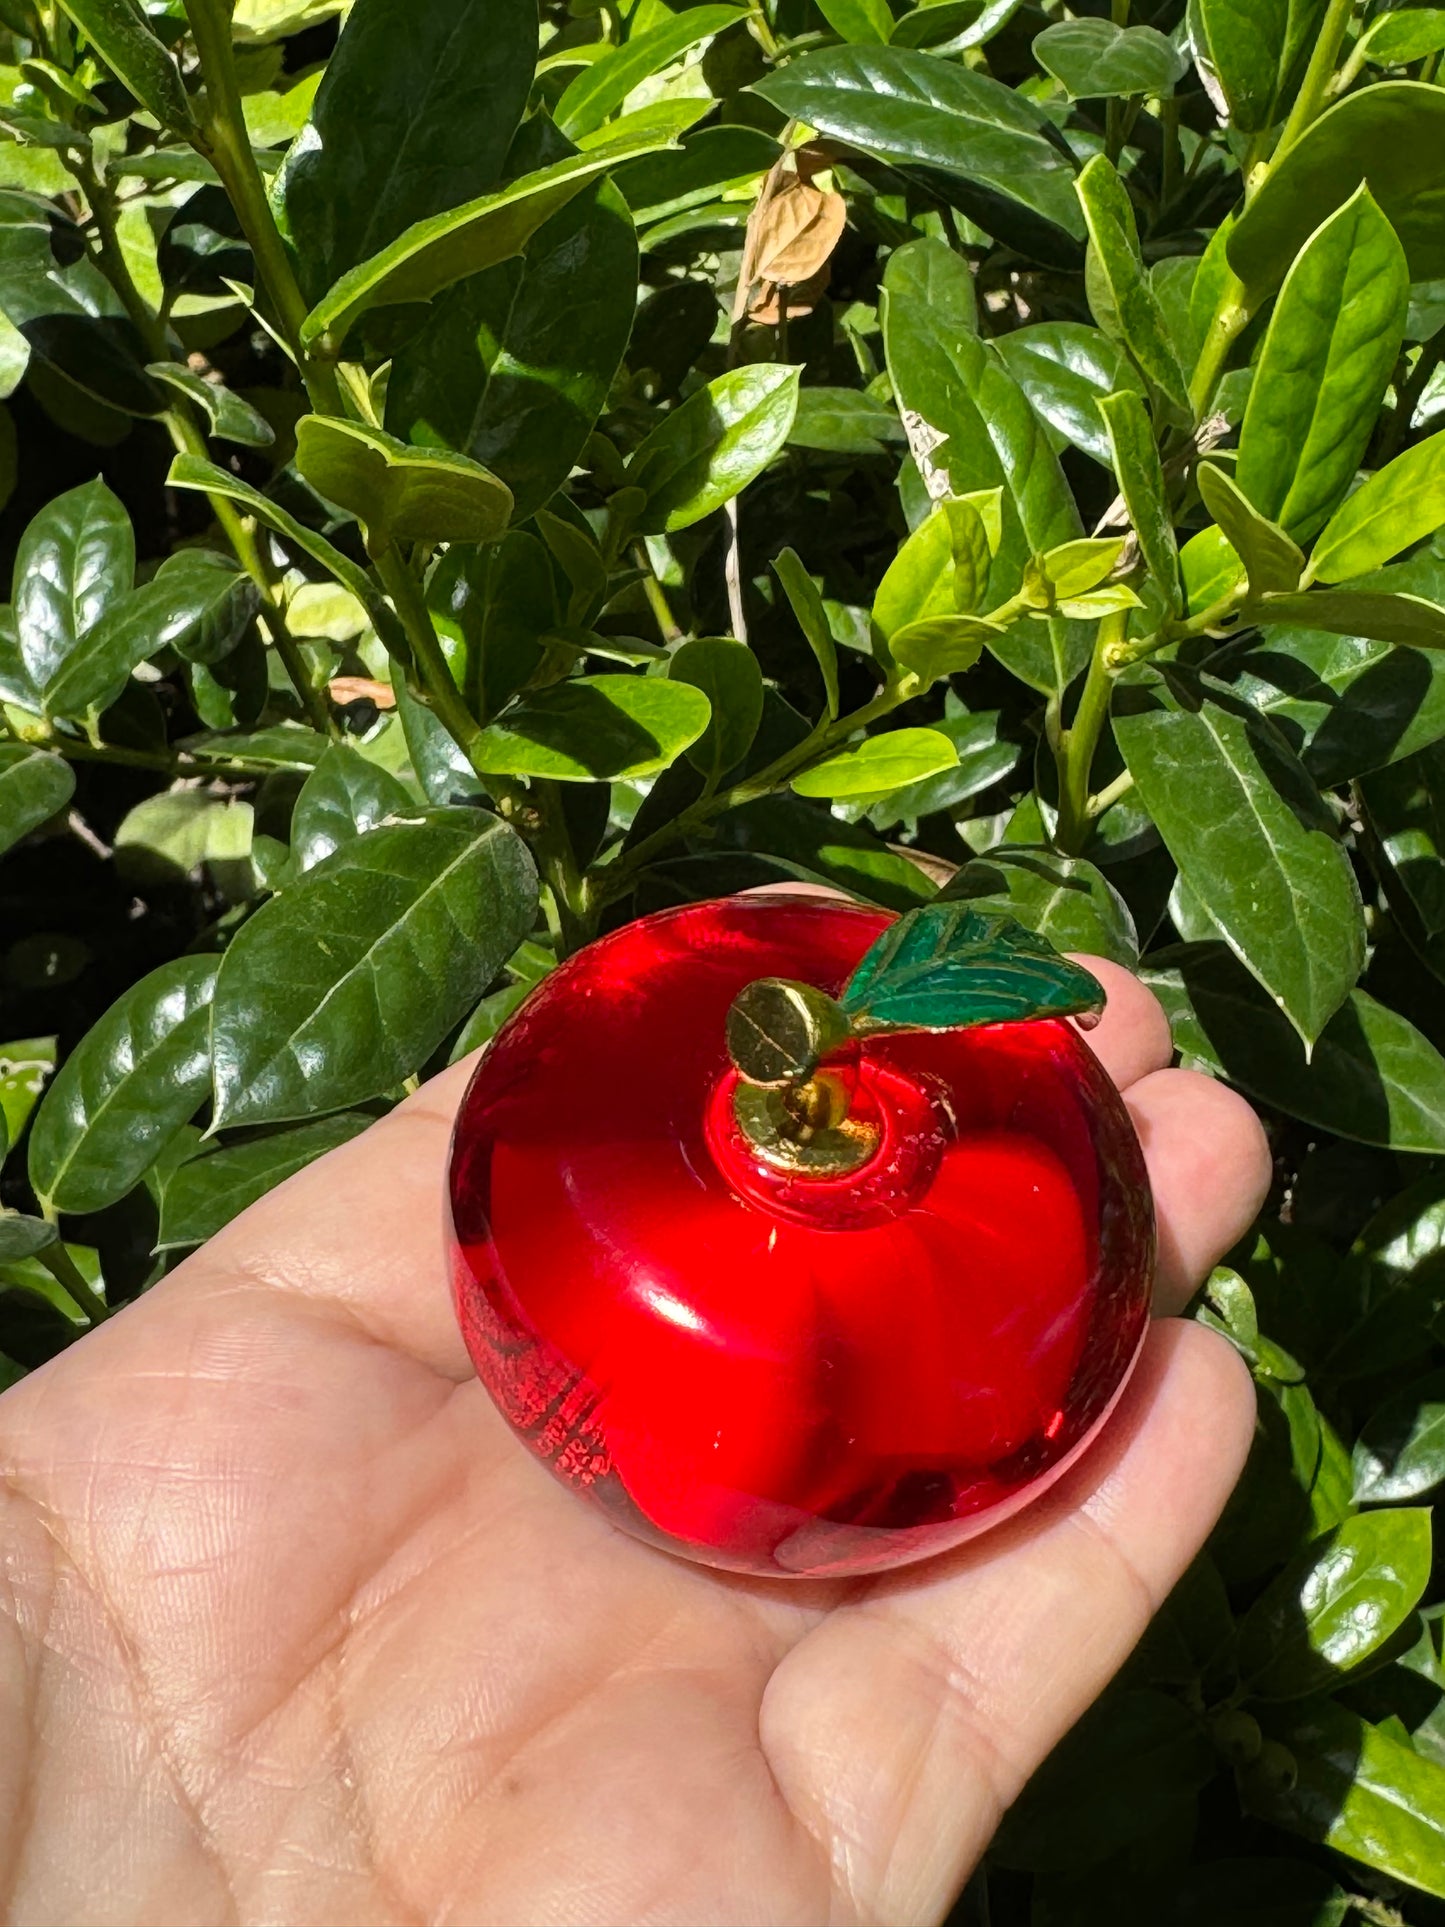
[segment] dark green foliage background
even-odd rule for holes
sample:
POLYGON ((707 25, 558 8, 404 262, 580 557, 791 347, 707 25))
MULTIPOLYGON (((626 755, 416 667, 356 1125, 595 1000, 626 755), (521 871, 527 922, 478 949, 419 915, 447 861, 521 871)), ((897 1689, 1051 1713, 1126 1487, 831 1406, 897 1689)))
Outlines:
POLYGON ((1445 1465, 1445 442, 1445 12, 1328 0, 1020 0, 750 0, 746 6, 531 0, 0 0, 0 551, 15 588, 0 621, 0 1385, 45 1362, 283 1178, 364 1128, 416 1081, 485 1040, 558 957, 631 915, 772 880, 810 878, 900 910, 945 894, 1137 967, 1167 1008, 1182 1061, 1237 1084, 1264 1112, 1277 1164, 1267 1211, 1194 1307, 1241 1349, 1259 1384, 1256 1451, 1224 1523, 1119 1680, 1036 1778, 957 1908, 974 1927, 1445 1920, 1445 1590, 1431 1532, 1445 1465), (750 213, 772 193, 847 207, 826 279, 733 321, 750 213))

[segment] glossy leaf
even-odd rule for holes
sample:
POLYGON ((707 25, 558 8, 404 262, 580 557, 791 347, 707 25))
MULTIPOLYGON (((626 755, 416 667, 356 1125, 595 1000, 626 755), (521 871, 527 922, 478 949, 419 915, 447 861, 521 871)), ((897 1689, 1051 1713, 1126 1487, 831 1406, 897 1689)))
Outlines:
POLYGON ((884 0, 818 0, 819 10, 828 24, 841 39, 853 43, 885 43, 889 40, 894 24, 893 16, 884 0))
POLYGON ((31 1258, 58 1241, 58 1232, 55 1226, 44 1219, 25 1215, 12 1210, 0 1210, 0 1264, 9 1264, 31 1258))
POLYGON ((1045 116, 1033 104, 985 74, 901 47, 848 46, 800 56, 755 85, 755 90, 786 115, 893 164, 922 170, 940 191, 988 233, 1042 259, 1062 266, 1077 264, 1084 231, 1072 190, 1074 167, 1045 116))
POLYGON ((1370 571, 1445 524, 1445 433, 1444 429, 1401 454, 1375 473, 1338 508, 1320 536, 1310 560, 1311 578, 1333 584, 1370 571))
POLYGON ((784 447, 796 407, 800 368, 775 364, 754 364, 729 371, 710 382, 662 419, 633 454, 627 470, 628 485, 643 489, 647 498, 636 525, 646 534, 683 529, 723 506, 751 482, 784 447))
POLYGON ((924 728, 902 728, 871 737, 822 761, 792 779, 792 787, 800 796, 826 798, 875 797, 906 784, 912 784, 954 766, 958 758, 954 746, 940 731, 924 728))
POLYGON ((24 743, 0 741, 0 855, 66 806, 74 792, 75 784, 72 768, 59 756, 24 743))
POLYGON ((940 894, 940 900, 968 902, 976 911, 1009 914, 1058 949, 1099 954, 1132 968, 1139 958, 1139 941, 1128 905, 1096 865, 1081 858, 1065 856, 1051 849, 1009 844, 998 846, 964 864, 940 894))
POLYGON ((1445 91, 1413 81, 1386 81, 1350 94, 1330 105, 1270 171, 1230 231, 1227 244, 1228 262, 1257 300, 1274 289, 1312 232, 1364 182, 1404 247, 1413 281, 1445 277, 1445 228, 1440 215, 1445 203, 1445 91))
POLYGON ((136 548, 130 520, 120 502, 99 478, 54 498, 29 524, 21 539, 15 567, 14 603, 19 653, 23 667, 42 696, 49 690, 80 642, 110 605, 131 590, 136 548))
POLYGON ((1281 622, 1348 636, 1356 636, 1428 649, 1445 648, 1445 606, 1410 595, 1342 590, 1314 590, 1307 594, 1266 596, 1259 606, 1258 618, 1262 623, 1281 622))
POLYGON ((839 995, 839 1002, 857 1034, 899 1029, 946 1029, 966 1025, 1101 1011, 1105 1000, 1101 986, 1086 970, 1059 955, 1052 945, 1009 915, 993 914, 959 902, 939 901, 911 912, 887 929, 867 951, 839 995))
POLYGON ((1223 688, 1167 674, 1132 672, 1130 687, 1117 690, 1113 731, 1139 793, 1178 868, 1222 936, 1311 1045, 1354 986, 1365 955, 1363 916, 1353 870, 1314 787, 1281 737, 1223 688))
POLYGON ((606 142, 518 178, 503 188, 415 223, 384 249, 344 274, 314 307, 300 330, 304 346, 326 341, 337 352, 359 317, 376 306, 426 302, 456 283, 518 255, 538 229, 597 178, 621 163, 668 146, 668 135, 644 130, 606 142))
POLYGON ((1197 66, 1211 96, 1231 123, 1247 134, 1267 130, 1281 116, 1301 75, 1324 10, 1324 0, 1191 0, 1189 28, 1197 66))
POLYGON ((405 787, 393 776, 353 748, 340 744, 330 746, 305 781, 296 802, 291 829, 291 847, 298 872, 311 869, 343 845, 388 820, 408 814, 414 805, 405 787))
POLYGON ((773 566, 795 617, 818 663, 825 689, 826 711, 831 720, 839 714, 839 689, 837 653, 821 595, 795 551, 786 547, 774 560, 773 566))
POLYGON ((1250 1096, 1318 1128, 1356 1142, 1437 1155, 1445 1151, 1445 1059, 1414 1025, 1364 992, 1353 990, 1320 1036, 1309 1059, 1287 1018, 1221 943, 1206 943, 1156 954, 1141 973, 1168 1013, 1176 1044, 1186 1058, 1225 1076, 1250 1096))
MULTIPOLYGON (((921 299, 915 266, 928 242, 899 248, 889 262, 881 311, 889 370, 919 467, 938 484, 932 492, 962 496, 1002 487, 1001 535, 989 574, 986 607, 998 605, 1019 590, 1028 558, 1084 534, 1078 511, 1038 416, 993 346, 959 327, 956 300, 948 290, 941 301, 921 299)), ((1087 657, 1089 633, 1053 623, 1018 625, 992 647, 1005 666, 1041 692, 1064 687, 1087 657)))
POLYGON ((14 1040, 0 1044, 0 1135, 6 1138, 10 1147, 17 1145, 29 1118, 55 1068, 56 1038, 46 1037, 14 1040))
POLYGON ((364 1113, 344 1112, 193 1157, 171 1177, 163 1192, 156 1250, 163 1251, 194 1246, 208 1240, 257 1200, 321 1156, 356 1137, 376 1120, 364 1113))
POLYGON ((698 43, 745 18, 742 9, 731 5, 707 5, 688 9, 665 18, 659 24, 636 34, 581 70, 558 100, 553 114, 560 131, 574 141, 596 130, 640 84, 673 63, 698 43))
POLYGON ((1177 614, 1182 605, 1178 552, 1166 490, 1152 426, 1145 405, 1137 393, 1126 388, 1103 398, 1097 405, 1103 419, 1115 474, 1145 565, 1171 613, 1177 614))
POLYGON ((1257 362, 1240 433, 1236 483, 1258 512, 1302 543, 1317 533, 1347 491, 1370 440, 1403 338, 1410 279, 1404 253, 1391 225, 1363 186, 1313 234, 1284 279, 1257 362))
POLYGON ((800 390, 798 408, 788 437, 790 445, 831 453, 867 456, 887 453, 890 444, 904 440, 904 432, 894 409, 858 391, 846 388, 811 387, 800 390))
POLYGON ((499 179, 504 157, 527 105, 538 49, 538 18, 530 0, 430 0, 420 9, 403 0, 368 0, 352 14, 324 74, 308 123, 289 151, 273 189, 273 204, 305 295, 313 303, 339 277, 393 242, 415 223, 488 193, 499 179))
POLYGON ((1400 66, 1422 59, 1445 48, 1445 10, 1426 7, 1411 7, 1395 13, 1384 13, 1371 20, 1361 37, 1361 45, 1371 63, 1382 66, 1400 66))
POLYGON ((1202 500, 1246 570, 1250 591, 1256 596, 1274 592, 1287 595, 1298 587, 1305 565, 1304 554, 1283 530, 1256 509, 1234 480, 1221 468, 1205 461, 1197 470, 1196 479, 1202 500))
POLYGON ((363 521, 372 553, 380 554, 394 542, 430 542, 485 543, 501 533, 512 514, 512 497, 505 484, 474 460, 446 449, 418 449, 358 422, 308 414, 298 425, 296 462, 300 473, 319 493, 363 521))
POLYGON ((764 692, 762 674, 755 656, 746 644, 730 638, 696 638, 682 643, 672 656, 668 671, 668 680, 690 685, 705 695, 712 711, 706 731, 685 752, 690 762, 714 785, 741 761, 751 747, 762 717, 764 692))
POLYGON ((604 184, 581 191, 531 235, 525 255, 470 278, 437 299, 427 324, 396 358, 387 389, 387 426, 409 442, 451 448, 486 466, 512 490, 518 521, 546 502, 565 481, 606 402, 633 324, 638 252, 629 214, 614 185, 604 184))
POLYGON ((517 834, 485 811, 443 808, 376 829, 343 845, 245 923, 224 954, 216 980, 212 1032, 217 1126, 281 1122, 345 1108, 392 1089, 423 1063, 530 929, 537 903, 536 877, 530 856, 517 834))
POLYGON ((127 0, 63 0, 64 8, 98 54, 147 111, 165 127, 183 133, 194 130, 195 121, 181 76, 174 58, 147 25, 141 12, 127 0))
POLYGON ((1354 1497, 1360 1503, 1392 1506, 1426 1495, 1445 1481, 1445 1372, 1436 1372, 1393 1394, 1366 1422, 1354 1449, 1354 1497))
POLYGON ((1087 228, 1090 246, 1089 292, 1091 308, 1100 327, 1126 348, 1148 383, 1182 415, 1188 415, 1188 382, 1176 354, 1156 293, 1144 272, 1133 209, 1125 187, 1107 157, 1097 154, 1077 177, 1076 189, 1087 228))
POLYGON ((497 543, 479 551, 455 547, 439 561, 428 579, 426 597, 454 673, 472 713, 485 723, 496 715, 539 668, 544 654, 541 638, 565 620, 551 563, 542 542, 534 535, 513 528, 497 543))
POLYGON ((1445 1896, 1445 1767, 1377 1729, 1347 1709, 1328 1701, 1302 1708, 1294 1719, 1279 1723, 1273 1730, 1297 1767, 1297 1778, 1281 1782, 1245 1781, 1247 1808, 1278 1825, 1432 1895, 1445 1896))
POLYGON ((606 675, 577 678, 530 693, 484 731, 476 747, 481 768, 491 773, 534 776, 567 782, 590 782, 656 774, 703 736, 711 716, 706 695, 688 684, 652 677, 606 675))
POLYGON ((1060 81, 1072 100, 1137 95, 1168 96, 1187 68, 1187 60, 1164 34, 1149 26, 1124 27, 1107 20, 1089 17, 1059 22, 1036 35, 1031 49, 1040 66, 1060 81))
POLYGON ((1191 617, 1199 615, 1223 601, 1242 597, 1246 586, 1245 569, 1221 527, 1211 525, 1190 538, 1180 549, 1179 563, 1186 610, 1191 617))
POLYGON ((176 362, 163 361, 147 364, 146 373, 182 395, 205 412, 212 435, 248 447, 269 447, 275 440, 274 430, 262 415, 241 397, 220 383, 211 381, 176 362))
POLYGON ((925 685, 972 668, 986 646, 998 642, 1004 633, 1000 626, 975 617, 939 615, 916 620, 895 631, 889 642, 889 650, 899 667, 919 677, 925 685))
POLYGON ((884 574, 873 602, 872 621, 885 642, 906 626, 928 618, 974 612, 987 597, 992 558, 985 522, 976 505, 962 498, 944 499, 908 536, 884 574))
POLYGON ((1122 348, 1100 330, 1077 322, 1059 321, 1031 324, 998 338, 994 346, 1040 416, 1058 436, 1108 466, 1111 446, 1097 410, 1103 399, 1122 389, 1143 390, 1143 381, 1122 348))
POLYGON ((29 1140, 28 1177, 45 1207, 67 1213, 90 1213, 115 1203, 133 1189, 179 1126, 191 1118, 210 1092, 211 1077, 209 1026, 216 958, 200 955, 180 957, 145 976, 112 1005, 62 1064, 36 1114, 29 1140))
POLYGON ((1367 1659, 1403 1624, 1423 1593, 1430 1576, 1432 1548, 1429 1510, 1399 1508, 1347 1518, 1323 1543, 1312 1546, 1278 1576, 1255 1603, 1240 1628, 1240 1669, 1253 1696, 1267 1701, 1305 1697, 1330 1685, 1367 1659))

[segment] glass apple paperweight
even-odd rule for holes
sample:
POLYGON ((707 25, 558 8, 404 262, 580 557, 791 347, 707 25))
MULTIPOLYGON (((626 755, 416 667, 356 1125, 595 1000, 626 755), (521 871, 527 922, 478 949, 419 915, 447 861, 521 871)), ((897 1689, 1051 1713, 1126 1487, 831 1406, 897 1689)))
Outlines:
POLYGON ((1148 1315, 1155 1226, 1143 1158, 1123 1100, 1066 1015, 1103 1007, 1096 980, 1009 919, 937 903, 904 916, 798 896, 745 896, 662 911, 598 940, 549 973, 502 1029, 479 1064, 457 1117, 450 1168, 454 1297, 477 1374, 516 1433, 569 1487, 631 1533, 706 1564, 770 1576, 854 1575, 903 1564, 951 1547, 1018 1510, 1074 1462, 1104 1422, 1134 1365, 1148 1315))

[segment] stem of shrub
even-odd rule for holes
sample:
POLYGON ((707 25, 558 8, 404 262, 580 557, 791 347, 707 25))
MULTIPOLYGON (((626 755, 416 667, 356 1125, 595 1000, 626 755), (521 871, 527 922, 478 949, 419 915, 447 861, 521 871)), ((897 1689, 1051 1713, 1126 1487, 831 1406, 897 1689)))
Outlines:
POLYGON ((1064 853, 1077 854, 1087 835, 1090 819, 1088 808, 1089 784, 1093 758, 1108 713, 1115 671, 1111 666, 1114 652, 1124 637, 1128 612, 1121 611, 1104 617, 1100 622, 1084 688, 1073 721, 1060 737, 1058 752, 1060 799, 1056 839, 1064 853))
POLYGON ((53 1243, 39 1252, 37 1256, 94 1327, 105 1321, 112 1310, 87 1282, 62 1243, 53 1243))

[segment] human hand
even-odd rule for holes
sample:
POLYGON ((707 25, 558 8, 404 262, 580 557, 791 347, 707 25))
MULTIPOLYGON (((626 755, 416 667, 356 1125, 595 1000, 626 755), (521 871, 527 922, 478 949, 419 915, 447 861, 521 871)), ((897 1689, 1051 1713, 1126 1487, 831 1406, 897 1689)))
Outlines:
MULTIPOLYGON (((869 1582, 784 1584, 717 1575, 632 1541, 571 1498, 512 1436, 473 1377, 450 1310, 442 1222, 448 1132, 469 1068, 461 1065, 248 1211, 140 1302, 0 1399, 0 1913, 18 1922, 574 1922, 928 1920, 939 1918, 1023 1782, 1116 1670, 1210 1529, 1243 1463, 1255 1409, 1247 1374, 1225 1343, 1194 1323, 1156 1322, 1126 1397, 1100 1440, 1058 1485, 1016 1519, 947 1557, 869 1582)), ((1157 1004, 1127 972, 1092 959, 1110 1004, 1089 1042, 1124 1091, 1149 1163, 1159 1220, 1158 1309, 1173 1313, 1253 1218, 1269 1179, 1264 1137, 1248 1106, 1218 1084, 1168 1065, 1169 1031, 1157 1004)))

